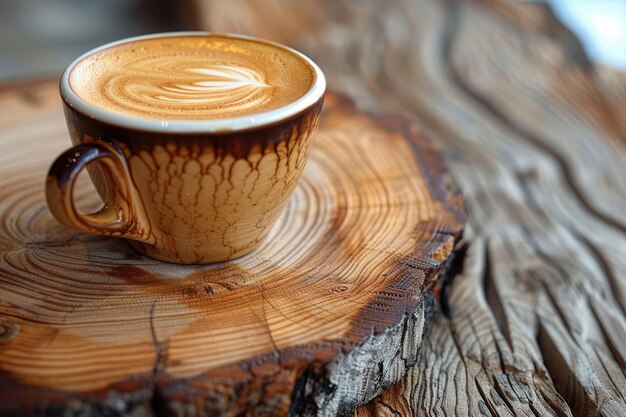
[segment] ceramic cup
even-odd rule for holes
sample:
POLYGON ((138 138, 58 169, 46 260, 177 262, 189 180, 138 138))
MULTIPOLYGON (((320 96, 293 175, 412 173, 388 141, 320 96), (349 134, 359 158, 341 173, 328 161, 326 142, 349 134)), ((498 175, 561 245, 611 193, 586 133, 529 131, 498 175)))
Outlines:
MULTIPOLYGON (((139 37, 108 44, 89 52, 70 64, 61 77, 60 88, 68 129, 74 146, 59 156, 49 169, 46 186, 47 203, 53 215, 62 223, 85 232, 124 238, 138 251, 153 258, 174 263, 194 264, 218 262, 236 258, 250 252, 262 241, 285 207, 302 173, 308 156, 313 134, 317 127, 325 90, 325 78, 319 67, 308 58, 296 51, 283 46, 278 46, 305 59, 316 74, 312 87, 298 100, 274 110, 233 118, 206 120, 153 120, 117 113, 89 104, 74 93, 69 84, 69 72, 80 59, 110 46, 145 38, 139 37), (78 175, 85 166, 104 205, 98 212, 87 214, 78 211, 73 200, 73 186, 78 175)), ((186 35, 202 36, 207 34, 193 32, 186 35)), ((236 35, 227 35, 237 38, 253 39, 236 35)))

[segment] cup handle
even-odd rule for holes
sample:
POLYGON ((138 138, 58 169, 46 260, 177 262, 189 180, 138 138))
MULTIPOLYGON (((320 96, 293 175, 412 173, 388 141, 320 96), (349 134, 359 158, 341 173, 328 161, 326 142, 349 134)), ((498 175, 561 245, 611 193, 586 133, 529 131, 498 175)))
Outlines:
POLYGON ((131 184, 129 172, 125 157, 122 152, 111 145, 100 142, 92 142, 77 145, 67 150, 58 157, 51 166, 48 173, 46 185, 46 197, 48 206, 54 217, 64 224, 86 232, 105 235, 123 237, 138 240, 143 240, 136 230, 136 220, 133 215, 131 199, 131 184), (87 214, 79 212, 74 204, 73 195, 75 181, 81 171, 90 163, 98 160, 102 167, 108 171, 114 182, 107 187, 104 206, 96 212, 87 214))

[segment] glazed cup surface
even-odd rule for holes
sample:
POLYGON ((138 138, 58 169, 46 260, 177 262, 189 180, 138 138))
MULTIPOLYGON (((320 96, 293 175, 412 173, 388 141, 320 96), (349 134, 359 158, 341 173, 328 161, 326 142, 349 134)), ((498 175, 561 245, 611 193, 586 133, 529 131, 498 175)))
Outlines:
MULTIPOLYGON (((86 232, 126 238, 139 251, 156 259, 177 263, 194 264, 224 261, 247 254, 261 242, 282 212, 293 192, 305 166, 322 107, 325 85, 323 74, 313 62, 304 57, 316 72, 315 83, 302 99, 273 111, 237 118, 200 121, 164 121, 141 119, 112 113, 89 105, 75 95, 68 84, 68 73, 78 60, 69 66, 61 80, 61 91, 66 119, 73 147, 60 156, 50 168, 46 189, 48 204, 54 216, 63 223, 86 232), (98 213, 84 214, 77 211, 72 200, 73 183, 78 174, 85 166, 105 206, 98 213)), ((155 36, 175 36, 181 34, 175 33, 155 36)), ((199 37, 207 34, 194 32, 199 37)), ((300 54, 285 47, 291 53, 300 54)))

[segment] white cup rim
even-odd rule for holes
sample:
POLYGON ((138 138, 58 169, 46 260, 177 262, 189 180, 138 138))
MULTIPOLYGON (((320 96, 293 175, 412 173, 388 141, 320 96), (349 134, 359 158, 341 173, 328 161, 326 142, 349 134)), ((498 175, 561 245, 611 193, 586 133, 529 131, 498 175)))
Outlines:
POLYGON ((167 32, 131 37, 108 43, 93 49, 83 54, 70 63, 63 73, 60 80, 60 93, 62 98, 69 107, 74 109, 93 119, 114 125, 126 128, 156 132, 181 133, 213 133, 241 131, 272 124, 289 118, 305 110, 319 101, 326 90, 326 81, 322 70, 309 58, 297 50, 278 43, 252 36, 238 34, 202 31, 182 31, 180 32, 167 32), (296 101, 272 110, 243 116, 208 120, 152 119, 131 116, 94 106, 78 96, 69 85, 69 77, 71 70, 83 59, 101 50, 122 44, 145 39, 164 37, 177 37, 180 36, 217 36, 254 41, 268 44, 288 51, 298 56, 311 66, 315 73, 315 81, 308 91, 296 101))

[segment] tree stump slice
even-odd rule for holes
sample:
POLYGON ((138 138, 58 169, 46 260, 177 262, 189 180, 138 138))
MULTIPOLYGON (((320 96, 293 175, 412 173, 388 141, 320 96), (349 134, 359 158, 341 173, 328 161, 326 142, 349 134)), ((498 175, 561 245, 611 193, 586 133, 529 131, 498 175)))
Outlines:
MULTIPOLYGON (((315 144, 303 178, 284 215, 258 250, 238 260, 211 266, 182 266, 163 263, 136 254, 123 240, 82 234, 56 223, 46 208, 43 189, 47 168, 54 157, 70 145, 55 82, 45 81, 4 87, 0 91, 0 412, 4 415, 230 416, 345 415, 400 378, 416 360, 432 293, 440 278, 440 271, 461 233, 464 217, 462 198, 450 185, 439 146, 403 117, 376 116, 360 111, 347 99, 329 93, 315 144)), ((80 207, 96 208, 99 203, 85 178, 75 190, 80 207)))

